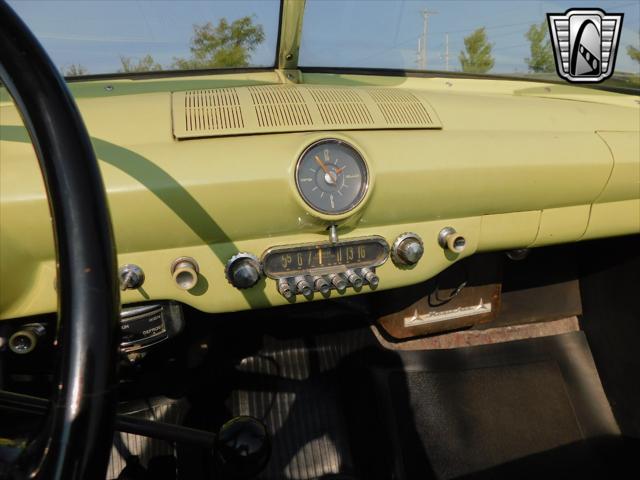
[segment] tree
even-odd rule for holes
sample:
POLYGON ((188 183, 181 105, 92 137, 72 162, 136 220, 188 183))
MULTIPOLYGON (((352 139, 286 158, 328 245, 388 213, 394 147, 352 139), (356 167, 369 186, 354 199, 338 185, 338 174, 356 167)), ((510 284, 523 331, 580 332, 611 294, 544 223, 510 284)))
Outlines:
POLYGON ((628 45, 627 48, 627 53, 631 59, 639 63, 640 63, 640 49, 636 48, 632 45, 628 45))
POLYGON ((118 72, 123 73, 145 72, 154 71, 159 71, 163 69, 162 65, 156 62, 151 55, 147 54, 141 58, 136 62, 132 58, 120 55, 120 59, 122 67, 118 72))
POLYGON ((553 54, 549 37, 548 29, 544 21, 538 25, 531 25, 525 36, 530 41, 530 51, 531 57, 524 59, 528 65, 529 71, 537 73, 544 72, 551 72, 555 71, 555 66, 553 54))
POLYGON ((71 64, 63 70, 63 75, 66 76, 70 76, 68 77, 87 75, 89 72, 87 68, 80 64, 71 64))
POLYGON ((191 40, 190 50, 192 55, 190 59, 174 58, 173 68, 180 69, 220 68, 225 67, 241 67, 248 66, 251 55, 257 47, 265 38, 263 27, 259 24, 255 25, 251 16, 246 16, 230 23, 224 18, 220 19, 216 27, 210 22, 194 26, 194 35, 191 40))
POLYGON ((492 45, 488 42, 484 26, 476 30, 468 36, 464 38, 465 50, 460 52, 459 58, 463 72, 472 73, 485 73, 491 70, 494 65, 494 59, 491 54, 492 50, 492 45))

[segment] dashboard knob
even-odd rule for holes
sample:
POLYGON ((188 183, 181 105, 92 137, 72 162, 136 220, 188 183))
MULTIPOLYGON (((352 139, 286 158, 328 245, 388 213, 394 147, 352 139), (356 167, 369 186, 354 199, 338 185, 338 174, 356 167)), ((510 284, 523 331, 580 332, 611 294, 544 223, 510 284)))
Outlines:
POLYGON ((349 282, 354 288, 358 289, 362 287, 363 285, 363 281, 362 277, 352 270, 348 270, 346 273, 347 278, 349 282))
POLYGON ((348 287, 347 283, 344 278, 338 274, 331 274, 328 278, 331 283, 339 292, 343 292, 348 287))
POLYGON ((391 253, 392 259, 395 264, 401 266, 409 266, 417 264, 424 253, 424 248, 422 240, 417 234, 408 232, 398 236, 393 245, 391 253))
POLYGON ((228 281, 235 287, 239 289, 244 289, 252 287, 260 280, 261 274, 261 264, 257 257, 249 253, 243 252, 235 255, 228 261, 225 270, 225 274, 228 281))
POLYGON ((180 257, 173 261, 171 267, 171 271, 172 277, 178 288, 188 291, 195 287, 198 282, 199 267, 195 259, 188 257, 180 257))
POLYGON ((447 249, 455 253, 459 253, 463 252, 466 246, 466 238, 462 235, 456 232, 455 228, 449 227, 444 227, 440 232, 438 236, 438 242, 442 248, 447 249))
POLYGON ((130 289, 134 290, 139 288, 143 285, 145 277, 143 270, 137 265, 133 264, 127 264, 120 267, 118 273, 119 278, 120 282, 120 287, 122 291, 130 289))

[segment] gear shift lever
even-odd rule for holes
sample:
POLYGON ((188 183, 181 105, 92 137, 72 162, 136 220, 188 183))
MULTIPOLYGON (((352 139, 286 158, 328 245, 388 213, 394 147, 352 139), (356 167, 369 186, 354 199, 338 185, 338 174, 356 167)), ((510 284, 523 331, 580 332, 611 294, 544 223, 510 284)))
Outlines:
POLYGON ((219 467, 225 476, 235 479, 249 479, 254 477, 262 471, 270 458, 271 446, 269 435, 263 423, 253 417, 245 416, 240 416, 232 419, 223 425, 220 429, 215 442, 214 454, 219 467))

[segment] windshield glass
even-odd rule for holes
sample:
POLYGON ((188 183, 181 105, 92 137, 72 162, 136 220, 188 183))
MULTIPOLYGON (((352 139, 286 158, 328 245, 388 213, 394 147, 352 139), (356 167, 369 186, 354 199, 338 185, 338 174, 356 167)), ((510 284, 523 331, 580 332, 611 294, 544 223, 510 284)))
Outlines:
POLYGON ((640 87, 640 1, 512 1, 421 1, 307 0, 304 20, 299 65, 309 67, 375 68, 456 72, 484 75, 535 76, 543 79, 558 80, 546 20, 546 13, 562 13, 571 8, 597 7, 611 13, 624 13, 614 77, 605 83, 631 87, 640 87))
POLYGON ((97 1, 85 0, 63 1, 41 1, 9 0, 10 4, 32 30, 65 76, 119 73, 131 73, 166 70, 181 70, 244 67, 273 67, 275 63, 280 4, 278 0, 232 1, 97 1))

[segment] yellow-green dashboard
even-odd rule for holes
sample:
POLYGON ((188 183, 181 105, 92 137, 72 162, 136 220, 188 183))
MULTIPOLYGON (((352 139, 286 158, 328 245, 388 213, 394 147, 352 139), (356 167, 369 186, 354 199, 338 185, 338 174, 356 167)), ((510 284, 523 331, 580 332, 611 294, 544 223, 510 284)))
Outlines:
MULTIPOLYGON (((240 251, 260 257, 272 247, 330 241, 328 227, 335 223, 339 240, 380 235, 391 248, 399 235, 411 231, 421 238, 425 255, 411 268, 389 260, 376 268, 380 290, 405 286, 429 279, 460 259, 477 252, 532 247, 640 232, 640 98, 585 88, 527 82, 441 78, 415 78, 306 74, 301 85, 283 85, 275 72, 177 78, 173 79, 93 81, 71 85, 96 150, 108 195, 120 265, 136 264, 145 272, 143 286, 122 292, 123 304, 171 298, 207 312, 226 312, 364 293, 371 288, 286 299, 279 293, 274 279, 263 277, 250 289, 235 289, 225 277, 225 264, 240 251), (370 174, 366 198, 347 214, 335 215, 315 212, 300 196, 294 179, 297 160, 309 145, 326 138, 336 138, 353 146, 364 158, 370 174), (172 262, 184 256, 196 260, 199 270, 196 286, 188 290, 178 288, 171 271, 172 262), (437 236, 447 226, 465 237, 465 248, 460 254, 442 247, 437 236), (187 115, 200 115, 203 124, 193 123, 187 115), (196 91, 202 103, 189 103, 196 91)), ((7 319, 56 310, 54 247, 48 205, 32 145, 13 105, 3 92, 0 113, 0 318, 7 319)))

